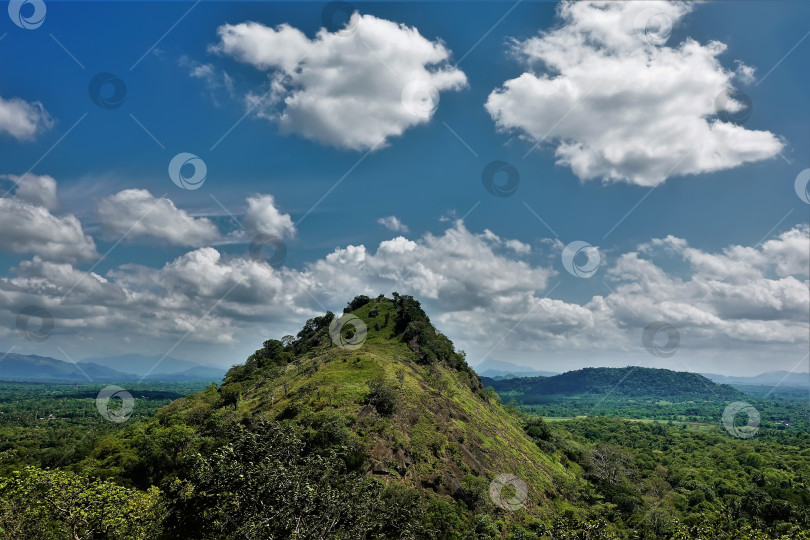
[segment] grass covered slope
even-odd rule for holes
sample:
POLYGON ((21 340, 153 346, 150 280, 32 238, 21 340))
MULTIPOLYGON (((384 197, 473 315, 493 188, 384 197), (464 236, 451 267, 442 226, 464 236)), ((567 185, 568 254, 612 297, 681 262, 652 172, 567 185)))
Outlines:
POLYGON ((216 418, 217 423, 288 420, 305 427, 316 437, 327 438, 354 449, 367 473, 389 484, 399 484, 425 492, 457 498, 484 497, 491 479, 502 473, 513 474, 528 485, 527 512, 536 511, 554 490, 552 478, 565 478, 569 473, 551 456, 541 451, 525 432, 520 418, 503 407, 495 395, 484 390, 479 378, 445 336, 437 332, 415 299, 394 294, 394 299, 358 297, 350 303, 341 319, 342 329, 332 313, 309 320, 298 335, 268 341, 242 365, 232 367, 220 388, 177 400, 163 411, 162 415, 187 424, 198 424, 202 418, 216 418), (362 342, 362 326, 367 330, 362 342))

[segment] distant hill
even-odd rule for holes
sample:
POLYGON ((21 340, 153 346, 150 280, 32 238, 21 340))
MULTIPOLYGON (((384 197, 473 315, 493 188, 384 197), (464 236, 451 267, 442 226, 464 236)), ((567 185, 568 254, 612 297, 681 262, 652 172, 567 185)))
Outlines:
POLYGON ((522 377, 551 376, 560 374, 556 372, 542 371, 530 367, 492 359, 488 359, 473 368, 479 376, 492 378, 497 380, 504 379, 522 377))
POLYGON ((216 381, 218 382, 224 378, 226 369, 198 365, 183 371, 174 373, 160 373, 147 375, 144 380, 149 381, 170 381, 172 382, 205 380, 216 381))
MULTIPOLYGON (((82 362, 72 363, 53 358, 34 355, 24 355, 11 353, 4 356, 0 352, 0 380, 32 382, 76 382, 80 381, 109 382, 121 382, 138 380, 142 377, 136 373, 121 371, 93 362, 82 362)), ((224 374, 224 370, 193 365, 189 368, 183 371, 172 373, 157 373, 145 379, 151 381, 168 381, 177 382, 197 380, 220 380, 224 374)))
POLYGON ((752 385, 759 386, 761 385, 791 387, 806 387, 810 386, 810 373, 802 373, 783 371, 773 371, 764 373, 751 377, 729 376, 705 373, 702 375, 716 383, 734 385, 752 385))
POLYGON ((75 364, 48 357, 15 354, 11 353, 4 356, 0 362, 0 379, 6 380, 29 381, 85 381, 89 379, 99 381, 124 380, 135 376, 92 363, 86 363, 82 362, 75 364))
POLYGON ((701 375, 694 373, 639 367, 626 367, 624 368, 587 368, 550 377, 529 377, 501 380, 482 378, 482 384, 493 387, 498 393, 524 404, 535 404, 546 403, 561 399, 589 397, 601 397, 642 399, 675 402, 729 400, 742 399, 745 395, 730 386, 717 384, 701 375))

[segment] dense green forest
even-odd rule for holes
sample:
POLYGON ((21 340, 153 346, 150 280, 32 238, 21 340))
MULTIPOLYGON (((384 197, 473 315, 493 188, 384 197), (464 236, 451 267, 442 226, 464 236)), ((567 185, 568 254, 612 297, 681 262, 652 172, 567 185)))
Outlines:
MULTIPOLYGON (((88 454, 101 436, 114 434, 124 428, 122 424, 105 420, 98 412, 96 401, 99 393, 108 384, 94 383, 38 383, 0 382, 0 472, 7 472, 13 468, 27 464, 48 467, 57 467, 65 463, 76 462, 88 454)), ((184 382, 180 383, 146 383, 126 385, 135 404, 129 421, 135 421, 154 416, 155 412, 172 401, 189 393, 203 389, 207 383, 184 382)), ((121 400, 112 400, 111 407, 121 407, 121 400)))
POLYGON ((147 385, 128 389, 137 400, 132 417, 122 423, 108 422, 95 411, 98 386, 3 384, 0 388, 0 427, 4 436, 0 456, 0 526, 6 538, 143 539, 267 538, 612 539, 810 539, 810 440, 806 423, 807 399, 797 394, 753 395, 722 385, 719 399, 708 399, 688 374, 646 372, 625 390, 584 398, 586 394, 627 374, 616 371, 588 372, 588 392, 537 403, 519 403, 521 392, 487 389, 448 338, 435 329, 415 298, 394 294, 393 298, 356 297, 340 316, 330 313, 309 320, 297 335, 268 340, 245 363, 232 367, 221 385, 147 385), (747 399, 762 412, 762 423, 750 438, 734 437, 719 421, 728 400, 747 399))

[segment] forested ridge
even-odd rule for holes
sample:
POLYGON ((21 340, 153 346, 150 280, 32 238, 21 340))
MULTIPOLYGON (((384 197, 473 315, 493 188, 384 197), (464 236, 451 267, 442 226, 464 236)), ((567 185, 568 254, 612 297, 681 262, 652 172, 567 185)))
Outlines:
POLYGON ((677 402, 738 399, 744 397, 741 392, 728 385, 717 384, 699 374, 660 369, 632 366, 621 368, 586 368, 548 377, 524 377, 501 380, 485 379, 486 383, 492 386, 501 394, 512 393, 523 394, 527 399, 551 401, 557 398, 589 395, 600 397, 607 395, 629 398, 647 398, 677 402))

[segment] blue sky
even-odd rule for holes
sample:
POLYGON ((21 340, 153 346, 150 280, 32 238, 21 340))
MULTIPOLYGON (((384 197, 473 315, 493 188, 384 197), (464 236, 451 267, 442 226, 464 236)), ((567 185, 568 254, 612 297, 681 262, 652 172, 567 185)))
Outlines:
MULTIPOLYGON (((718 2, 672 10, 650 3, 651 15, 616 11, 643 28, 651 17, 673 23, 665 42, 627 45, 611 35, 593 48, 577 40, 591 31, 591 13, 568 13, 554 2, 472 2, 354 3, 361 25, 342 42, 314 38, 322 25, 323 3, 199 3, 171 2, 48 2, 44 24, 28 31, 3 18, 0 27, 0 99, 43 108, 31 133, 0 129, 0 174, 53 177, 60 202, 48 211, 61 219, 73 215, 96 248, 79 255, 33 248, 31 239, 7 240, 0 257, 8 332, 0 337, 4 349, 60 356, 59 349, 79 358, 127 352, 173 355, 224 364, 237 363, 264 338, 294 330, 323 307, 336 310, 356 294, 403 292, 420 297, 437 323, 477 362, 490 357, 552 369, 633 363, 743 374, 778 368, 806 370, 807 329, 807 253, 784 253, 807 235, 808 207, 792 189, 797 174, 808 166, 810 110, 807 105, 810 4, 803 2, 718 2), (404 76, 385 61, 414 65, 408 47, 392 54, 385 46, 357 47, 358 64, 341 57, 341 47, 386 21, 401 25, 390 40, 406 39, 406 26, 447 54, 433 66, 456 74, 456 85, 436 82, 439 105, 382 145, 350 147, 307 134, 307 122, 279 120, 290 96, 322 95, 317 85, 349 71, 343 60, 373 81, 404 76), (633 136, 652 126, 702 120, 688 110, 718 82, 687 88, 723 73, 754 103, 749 120, 724 141, 725 165, 713 168, 711 152, 695 163, 696 172, 655 177, 654 168, 669 167, 671 157, 620 158, 614 165, 618 178, 587 159, 632 148, 633 136), (252 109, 249 95, 264 95, 282 67, 260 27, 237 27, 227 44, 218 30, 251 21, 273 33, 281 23, 301 32, 324 58, 299 62, 310 79, 289 71, 277 98, 252 109), (156 232, 128 235, 121 208, 133 200, 109 199, 129 189, 172 200, 158 211, 184 214, 178 221, 158 221, 153 227, 192 226, 199 239, 186 242, 156 232), (661 86, 674 85, 672 99, 662 100, 644 72, 608 70, 597 86, 586 85, 587 55, 615 58, 647 51, 653 62, 674 62, 661 86), (400 235, 426 251, 418 258, 401 262, 417 270, 395 279, 367 261, 340 262, 336 251, 360 245, 369 253, 400 235), (227 262, 244 258, 251 235, 262 230, 278 232, 288 248, 283 268, 247 268, 227 262), (670 321, 681 333, 680 351, 670 359, 650 356, 641 346, 641 328, 656 320, 670 321), (27 304, 44 306, 55 318, 54 334, 45 342, 30 342, 13 329, 18 311, 27 304), (169 160, 182 151, 201 157, 208 169, 204 186, 194 191, 179 189, 167 175, 169 160), (581 240, 599 249, 600 269, 588 280, 567 273, 561 261, 562 245, 581 240), (494 197, 482 186, 482 169, 496 159, 510 164, 519 172, 519 187, 511 197, 494 197), (105 72, 116 75, 127 87, 121 107, 99 108, 87 94, 92 77, 105 72), (225 271, 236 284, 235 295, 252 298, 248 284, 263 277, 279 281, 272 291, 255 292, 271 308, 229 298, 215 306, 229 284, 208 282, 211 272, 225 271), (695 56, 669 58, 660 49, 676 50, 692 39, 704 54, 713 40, 725 44, 714 65, 695 65, 698 83, 686 75, 695 56), (647 292, 653 284, 639 265, 629 270, 633 252, 653 259, 666 276, 670 297, 657 300, 647 292), (207 274, 197 279, 149 275, 206 247, 221 257, 178 270, 207 274), (57 281, 91 270, 105 281, 99 291, 76 289, 73 303, 60 297, 72 287, 57 281), (709 299, 702 314, 688 313, 677 302, 716 283, 725 301, 709 299), (470 255, 470 272, 489 276, 487 284, 440 273, 455 267, 441 257, 470 255), (559 159, 561 139, 591 146, 573 159, 587 161, 588 174, 559 159), (531 40, 562 47, 571 57, 550 68, 550 56, 532 55, 531 40), (555 80, 568 82, 576 107, 553 108, 555 80), (615 113, 627 143, 616 148, 597 133, 602 122, 616 128, 615 113), (529 73, 546 85, 525 91, 504 91, 506 83, 529 73), (536 277, 536 285, 492 285, 500 271, 507 282, 519 275, 536 277), (377 221, 393 215, 408 228, 393 232, 377 221), (174 296, 194 299, 186 307, 156 301, 174 296), (595 298, 615 294, 607 316, 595 298), (527 155, 547 126, 564 134, 545 138, 527 155), (465 247, 455 254, 449 245, 454 230, 465 247), (247 58, 255 44, 269 66, 247 58), (207 307, 212 308, 207 325, 194 323, 207 307), (734 368, 723 364, 730 354, 741 359, 734 368), (775 296, 763 301, 758 284, 775 296), (255 197, 254 216, 247 211, 249 197, 255 197), (219 327, 226 338, 210 340, 219 327), (156 298, 140 302, 149 290, 156 298)), ((332 111, 305 104, 291 111, 363 136, 389 120, 390 97, 347 77, 332 111), (347 122, 340 110, 353 94, 364 104, 347 122)), ((662 129, 638 139, 682 152, 684 138, 662 129)), ((7 178, 8 196, 30 203, 7 178)), ((279 32, 284 48, 295 40, 279 32)))

